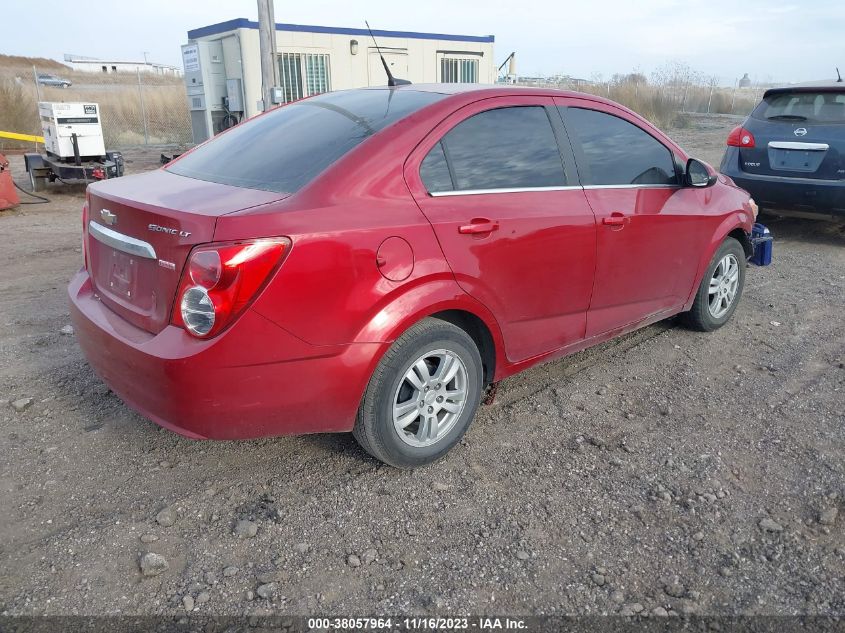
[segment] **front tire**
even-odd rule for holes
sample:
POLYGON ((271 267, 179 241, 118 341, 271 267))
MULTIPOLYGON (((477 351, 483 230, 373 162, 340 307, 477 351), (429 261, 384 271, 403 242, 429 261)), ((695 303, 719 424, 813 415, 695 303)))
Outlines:
POLYGON ((691 309, 683 315, 683 320, 690 328, 702 331, 713 331, 723 326, 732 316, 740 300, 744 286, 746 270, 746 258, 743 246, 735 239, 728 236, 714 255, 703 277, 691 309))
POLYGON ((393 343, 374 371, 359 409, 353 433, 360 445, 373 457, 398 468, 414 468, 434 462, 444 456, 463 436, 475 415, 480 402, 483 380, 482 361, 476 344, 465 331, 448 322, 433 318, 427 318, 412 327, 393 343))

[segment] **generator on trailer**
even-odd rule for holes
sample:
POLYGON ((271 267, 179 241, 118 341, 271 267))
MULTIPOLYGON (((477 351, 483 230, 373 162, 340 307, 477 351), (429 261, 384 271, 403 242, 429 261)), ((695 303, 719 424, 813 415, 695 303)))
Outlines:
POLYGON ((33 190, 41 190, 47 182, 72 180, 93 181, 121 176, 124 172, 124 162, 121 152, 106 151, 102 131, 99 105, 94 103, 41 102, 38 104, 46 155, 30 153, 24 155, 26 169, 29 174, 33 190))

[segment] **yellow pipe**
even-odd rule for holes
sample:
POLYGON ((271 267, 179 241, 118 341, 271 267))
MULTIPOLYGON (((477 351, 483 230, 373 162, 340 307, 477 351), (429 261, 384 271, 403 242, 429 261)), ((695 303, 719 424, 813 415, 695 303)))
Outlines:
POLYGON ((39 143, 44 143, 44 139, 43 136, 30 135, 26 134, 22 134, 11 132, 0 131, 0 138, 8 138, 8 139, 24 141, 39 143))

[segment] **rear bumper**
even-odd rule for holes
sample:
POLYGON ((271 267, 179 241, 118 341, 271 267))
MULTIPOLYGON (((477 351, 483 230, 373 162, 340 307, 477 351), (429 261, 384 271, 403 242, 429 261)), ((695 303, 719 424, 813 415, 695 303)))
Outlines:
POLYGON ((355 415, 374 364, 381 355, 383 343, 319 346, 309 345, 252 310, 247 310, 232 327, 211 340, 197 340, 178 327, 168 326, 156 336, 133 326, 104 306, 94 295, 88 274, 83 270, 75 275, 69 286, 71 316, 78 342, 93 369, 126 404, 153 422, 187 437, 198 439, 241 439, 277 435, 351 431, 355 415))
POLYGON ((845 180, 829 180, 752 174, 739 169, 739 158, 737 148, 729 147, 721 164, 720 172, 731 178, 737 185, 747 191, 751 195, 761 208, 794 210, 813 213, 845 215, 845 180))

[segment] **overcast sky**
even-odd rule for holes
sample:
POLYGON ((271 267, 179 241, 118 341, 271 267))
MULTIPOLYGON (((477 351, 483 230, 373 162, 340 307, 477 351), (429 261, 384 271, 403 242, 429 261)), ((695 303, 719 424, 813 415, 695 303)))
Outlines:
MULTIPOLYGON (((494 0, 472 1, 450 0, 309 0, 297 3, 275 0, 275 21, 332 26, 362 27, 365 17, 374 28, 496 36, 495 54, 500 63, 512 51, 516 51, 519 75, 562 74, 589 78, 639 70, 647 75, 665 63, 678 60, 705 74, 718 77, 721 84, 730 84, 744 73, 757 80, 789 82, 833 77, 837 64, 845 73, 845 3, 841 0, 621 0, 494 0)), ((48 57, 61 60, 64 53, 130 60, 142 59, 145 50, 150 60, 181 66, 180 47, 190 29, 238 17, 257 19, 255 0, 142 0, 74 4, 65 0, 3 0, 0 4, 0 53, 48 57)))

